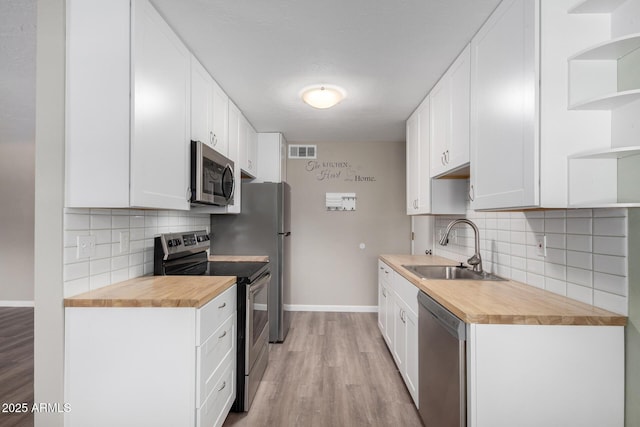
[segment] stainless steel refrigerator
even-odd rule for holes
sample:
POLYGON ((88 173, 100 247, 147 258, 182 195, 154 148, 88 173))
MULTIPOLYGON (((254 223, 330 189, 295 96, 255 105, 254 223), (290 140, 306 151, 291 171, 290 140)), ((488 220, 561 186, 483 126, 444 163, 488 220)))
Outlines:
POLYGON ((268 308, 269 328, 269 342, 281 342, 285 339, 290 323, 289 312, 284 310, 285 295, 290 290, 290 242, 291 238, 290 221, 290 186, 286 183, 241 183, 241 214, 211 215, 211 255, 268 255, 272 274, 269 292, 268 308))

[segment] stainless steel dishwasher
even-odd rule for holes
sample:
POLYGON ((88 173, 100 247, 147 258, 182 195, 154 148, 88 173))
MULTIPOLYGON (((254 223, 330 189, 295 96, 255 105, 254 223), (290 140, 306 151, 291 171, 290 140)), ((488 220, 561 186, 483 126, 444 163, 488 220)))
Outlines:
POLYGON ((425 427, 466 427, 466 324, 461 320, 422 291, 418 293, 419 311, 418 327, 419 339, 419 413, 425 427))

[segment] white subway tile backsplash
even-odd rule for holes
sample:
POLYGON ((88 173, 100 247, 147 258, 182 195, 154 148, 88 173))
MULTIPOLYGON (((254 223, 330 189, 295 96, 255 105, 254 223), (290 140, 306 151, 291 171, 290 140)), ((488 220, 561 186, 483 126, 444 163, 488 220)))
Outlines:
POLYGON ((626 258, 622 257, 605 255, 593 254, 593 267, 594 271, 616 275, 623 276, 627 276, 627 269, 626 258))
POLYGON ((567 292, 566 296, 581 302, 592 305, 593 303, 593 290, 591 287, 583 286, 572 283, 567 283, 567 292))
POLYGON ((627 277, 612 275, 605 273, 598 272, 594 272, 594 288, 622 296, 628 296, 628 281, 627 277))
POLYGON ((566 217, 569 218, 585 218, 592 217, 593 213, 591 209, 570 209, 566 211, 566 217))
POLYGON ((592 227, 593 227, 591 218, 567 218, 566 223, 566 233, 571 234, 592 235, 592 227))
POLYGON ((554 293, 566 296, 567 292, 567 283, 563 280, 559 280, 549 277, 545 277, 545 289, 550 291, 554 293))
POLYGON ((544 221, 544 229, 545 233, 566 233, 566 221, 563 217, 562 219, 558 218, 546 218, 544 221))
POLYGON ((63 258, 64 292, 65 297, 71 296, 131 278, 153 273, 153 248, 155 235, 172 230, 183 231, 202 229, 209 230, 210 214, 194 214, 187 212, 126 209, 74 209, 64 208, 63 258), (77 237, 91 235, 96 237, 95 253, 90 257, 77 259, 77 237), (130 241, 129 252, 120 253, 120 232, 128 232, 130 241), (169 227, 169 218, 173 218, 176 227, 169 227))
MULTIPOLYGON (((627 209, 582 209, 512 212, 468 212, 468 217, 473 219, 479 227, 484 269, 521 282, 567 296, 576 300, 624 314, 627 310, 628 281, 627 276, 627 209), (546 236, 547 250, 545 258, 537 254, 536 241, 541 235, 546 236)), ((464 261, 473 253, 473 234, 468 226, 460 226, 458 243, 451 243, 446 247, 435 246, 435 254, 455 260, 464 261)), ((435 224, 435 236, 448 225, 456 217, 437 217, 435 224)))
POLYGON ((64 230, 84 230, 89 229, 90 225, 90 215, 82 214, 78 214, 72 213, 74 214, 68 214, 64 215, 64 230))
POLYGON ((572 251, 567 251, 566 262, 568 266, 574 267, 591 270, 593 266, 592 254, 591 253, 572 251))
POLYGON ((593 305, 597 307, 625 315, 628 315, 628 301, 626 297, 624 297, 595 289, 593 293, 594 295, 594 300, 593 305))
POLYGON ((553 278, 559 280, 566 281, 566 266, 546 262, 544 268, 544 273, 547 278, 553 278))
POLYGON ((593 284, 593 271, 591 270, 577 268, 571 267, 567 267, 567 280, 568 282, 592 288, 593 284))
POLYGON ((593 239, 593 252, 597 254, 610 255, 620 256, 622 257, 627 255, 627 241, 625 237, 616 237, 594 236, 593 239))
POLYGON ((603 218, 594 218, 594 228, 593 232, 594 236, 626 236, 626 218, 610 218, 607 217, 603 218))
POLYGON ((569 250, 587 252, 592 252, 592 239, 593 239, 591 235, 575 235, 568 234, 566 237, 566 248, 569 250))

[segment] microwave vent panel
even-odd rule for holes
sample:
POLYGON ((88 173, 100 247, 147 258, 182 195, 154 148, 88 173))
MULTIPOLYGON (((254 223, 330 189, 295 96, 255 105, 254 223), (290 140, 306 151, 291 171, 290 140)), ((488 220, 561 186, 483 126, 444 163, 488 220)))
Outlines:
POLYGON ((317 159, 317 145, 289 145, 289 159, 317 159))

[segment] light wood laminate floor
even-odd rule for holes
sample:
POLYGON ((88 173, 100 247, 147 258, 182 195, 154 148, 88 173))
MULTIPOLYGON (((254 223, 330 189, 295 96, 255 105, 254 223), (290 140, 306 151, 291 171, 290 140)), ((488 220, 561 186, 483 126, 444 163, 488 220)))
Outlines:
POLYGON ((30 411, 34 400, 33 387, 34 316, 33 308, 0 307, 0 406, 0 427, 28 427, 34 425, 32 412, 22 413, 5 413, 1 412, 5 403, 27 403, 30 411))
POLYGON ((287 427, 291 426, 336 427, 356 426, 407 427, 422 425, 417 411, 379 331, 376 313, 348 313, 294 312, 290 331, 284 344, 270 344, 269 364, 250 411, 242 414, 230 413, 223 426, 252 426, 287 427))

